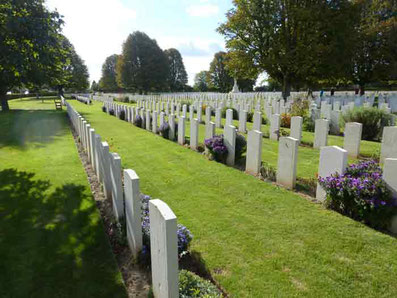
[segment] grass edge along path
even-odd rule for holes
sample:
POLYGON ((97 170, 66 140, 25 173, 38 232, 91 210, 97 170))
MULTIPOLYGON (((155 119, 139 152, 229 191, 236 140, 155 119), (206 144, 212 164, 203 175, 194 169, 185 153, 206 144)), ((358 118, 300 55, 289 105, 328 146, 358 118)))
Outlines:
POLYGON ((187 226, 194 235, 191 249, 200 255, 213 276, 227 292, 236 297, 296 296, 318 297, 322 296, 345 297, 392 297, 397 295, 397 286, 393 277, 397 271, 397 250, 396 239, 378 232, 339 214, 312 203, 293 193, 261 181, 232 168, 207 160, 204 156, 102 112, 99 105, 89 106, 74 101, 70 102, 109 144, 112 152, 116 152, 121 156, 123 168, 133 168, 140 178, 141 191, 153 198, 160 198, 168 204, 178 217, 178 221, 187 226))
MULTIPOLYGON (((3 259, 1 269, 0 296, 5 297, 116 297, 126 297, 126 291, 108 240, 103 228, 102 222, 91 193, 86 176, 77 151, 65 111, 55 111, 52 103, 48 103, 48 107, 54 110, 22 110, 0 113, 0 206, 2 217, 0 224, 1 236, 0 252, 3 259)), ((31 102, 32 108, 46 108, 42 103, 31 102)), ((16 100, 12 105, 13 109, 21 107, 16 100)), ((29 107, 24 103, 24 109, 29 107)))

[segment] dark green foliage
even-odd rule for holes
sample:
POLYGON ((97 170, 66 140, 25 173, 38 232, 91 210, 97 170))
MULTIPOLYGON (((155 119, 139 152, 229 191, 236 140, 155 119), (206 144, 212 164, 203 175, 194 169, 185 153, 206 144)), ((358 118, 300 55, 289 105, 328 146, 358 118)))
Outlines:
POLYGON ((193 87, 195 91, 204 92, 208 91, 209 90, 208 79, 207 80, 208 75, 208 71, 201 71, 195 75, 194 83, 194 87, 193 87))
POLYGON ((180 53, 177 49, 172 48, 164 51, 168 61, 168 66, 169 68, 167 80, 170 91, 175 92, 184 90, 186 85, 188 82, 188 78, 183 61, 182 57, 180 53))
POLYGON ((154 39, 150 39, 145 33, 137 31, 129 35, 123 45, 122 54, 118 59, 117 66, 117 81, 119 85, 127 90, 136 91, 140 93, 146 93, 150 91, 156 91, 165 90, 167 87, 168 65, 167 57, 154 39))
POLYGON ((275 168, 271 166, 267 163, 266 162, 262 162, 260 170, 261 176, 265 179, 271 181, 276 181, 277 172, 276 168, 275 168))
POLYGON ((119 119, 121 120, 125 120, 125 111, 123 110, 121 110, 119 114, 119 119))
POLYGON ((310 117, 305 117, 303 120, 303 130, 306 131, 310 132, 314 132, 315 128, 315 121, 310 117))
POLYGON ((115 54, 106 58, 106 59, 102 66, 102 76, 99 82, 99 88, 103 91, 116 91, 118 88, 116 77, 116 68, 119 55, 115 54))
POLYGON ((179 297, 182 298, 201 297, 212 298, 219 297, 223 297, 222 293, 217 289, 217 287, 210 282, 206 280, 191 272, 182 269, 179 273, 179 297))
POLYGON ((244 136, 240 134, 237 134, 236 137, 235 157, 236 160, 240 160, 246 152, 247 147, 247 143, 246 140, 244 136))
POLYGON ((363 127, 362 132, 362 139, 367 140, 380 140, 382 136, 383 128, 391 125, 392 117, 391 115, 380 109, 371 107, 355 107, 344 114, 342 118, 342 125, 348 122, 355 122, 362 123, 363 127))
POLYGON ((107 112, 106 107, 107 106, 102 106, 102 111, 106 113, 107 112))

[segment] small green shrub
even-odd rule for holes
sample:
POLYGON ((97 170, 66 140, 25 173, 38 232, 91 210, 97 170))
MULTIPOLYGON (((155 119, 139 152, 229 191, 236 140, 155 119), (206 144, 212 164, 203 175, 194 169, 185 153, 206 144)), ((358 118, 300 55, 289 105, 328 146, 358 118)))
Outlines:
POLYGON ((295 99, 291 106, 291 113, 290 111, 291 116, 296 116, 307 117, 310 105, 310 101, 304 98, 297 98, 299 99, 295 99))
POLYGON ((362 123, 363 126, 362 131, 362 139, 367 140, 380 140, 383 132, 383 127, 392 125, 392 116, 384 111, 377 108, 369 107, 355 107, 345 113, 341 119, 341 126, 344 127, 345 123, 351 122, 355 122, 362 123))
POLYGON ((315 121, 310 117, 305 117, 303 121, 303 130, 306 131, 310 132, 314 132, 315 128, 315 121))
POLYGON ((253 122, 253 120, 254 112, 248 112, 247 115, 247 122, 253 122))
POLYGON ((277 173, 276 169, 268 164, 269 163, 263 162, 262 162, 260 170, 261 176, 265 179, 271 181, 276 181, 276 177, 277 173))
POLYGON ((237 134, 236 137, 236 143, 235 154, 235 158, 236 160, 240 160, 242 157, 245 152, 246 154, 247 144, 246 140, 244 136, 240 134, 237 134))
POLYGON ((203 297, 208 298, 223 297, 222 293, 221 293, 217 287, 210 282, 206 280, 191 272, 182 269, 179 273, 179 297, 183 298, 194 297, 203 297))
POLYGON ((107 112, 106 107, 107 106, 102 106, 102 111, 106 113, 107 112))
POLYGON ((281 115, 281 119, 280 126, 286 128, 290 128, 291 124, 291 115, 289 114, 284 113, 282 114, 281 115))
POLYGON ((169 133, 170 127, 168 123, 166 122, 164 122, 159 128, 159 132, 163 138, 168 139, 169 139, 169 133))
POLYGON ((121 120, 125 120, 125 111, 123 110, 121 110, 119 115, 119 119, 121 120))
POLYGON ((114 115, 114 109, 111 108, 109 111, 110 116, 111 115, 114 115))

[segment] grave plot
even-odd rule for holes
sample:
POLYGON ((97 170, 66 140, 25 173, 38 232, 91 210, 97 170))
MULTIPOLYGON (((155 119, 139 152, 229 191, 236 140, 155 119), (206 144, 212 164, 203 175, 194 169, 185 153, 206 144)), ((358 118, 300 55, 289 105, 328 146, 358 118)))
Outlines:
POLYGON ((0 115, 0 207, 2 215, 0 222, 1 238, 0 253, 2 257, 2 274, 0 290, 0 297, 78 297, 82 295, 94 297, 126 297, 126 292, 106 235, 104 231, 101 219, 89 187, 86 176, 77 152, 65 111, 55 111, 54 100, 21 100, 10 100, 11 111, 0 115))
POLYGON ((357 296, 397 295, 397 289, 393 278, 397 267, 395 239, 309 201, 294 193, 259 180, 234 169, 209 160, 193 151, 154 135, 150 132, 104 114, 98 104, 89 106, 76 102, 72 102, 73 107, 88 120, 108 143, 111 151, 116 151, 123 157, 122 169, 132 168, 139 174, 141 191, 155 198, 160 198, 170 206, 180 222, 189 228, 195 237, 191 248, 202 260, 216 281, 231 295, 256 297, 284 295, 331 296, 346 297, 357 296))

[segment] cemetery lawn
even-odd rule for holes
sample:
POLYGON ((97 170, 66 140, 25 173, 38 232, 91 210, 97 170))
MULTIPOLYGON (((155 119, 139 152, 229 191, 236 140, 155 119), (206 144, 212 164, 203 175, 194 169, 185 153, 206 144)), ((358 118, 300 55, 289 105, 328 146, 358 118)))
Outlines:
POLYGON ((31 108, 33 110, 12 110, 6 113, 0 111, 0 211, 1 215, 0 228, 0 254, 2 258, 1 266, 0 297, 126 297, 126 292, 99 214, 91 194, 86 175, 79 158, 68 123, 65 110, 55 111, 54 102, 41 104, 41 101, 11 100, 11 109, 31 108))
POLYGON ((296 194, 259 180, 235 169, 207 160, 204 156, 102 112, 100 103, 89 106, 73 101, 69 101, 90 123, 93 128, 109 143, 111 151, 120 154, 123 168, 133 168, 140 178, 141 191, 145 194, 164 200, 176 214, 179 222, 187 226, 194 235, 191 250, 199 254, 217 282, 233 297, 287 297, 296 296, 319 297, 397 297, 397 285, 395 277, 397 270, 397 239, 373 230, 340 214, 324 209, 321 205, 310 202, 296 194))

